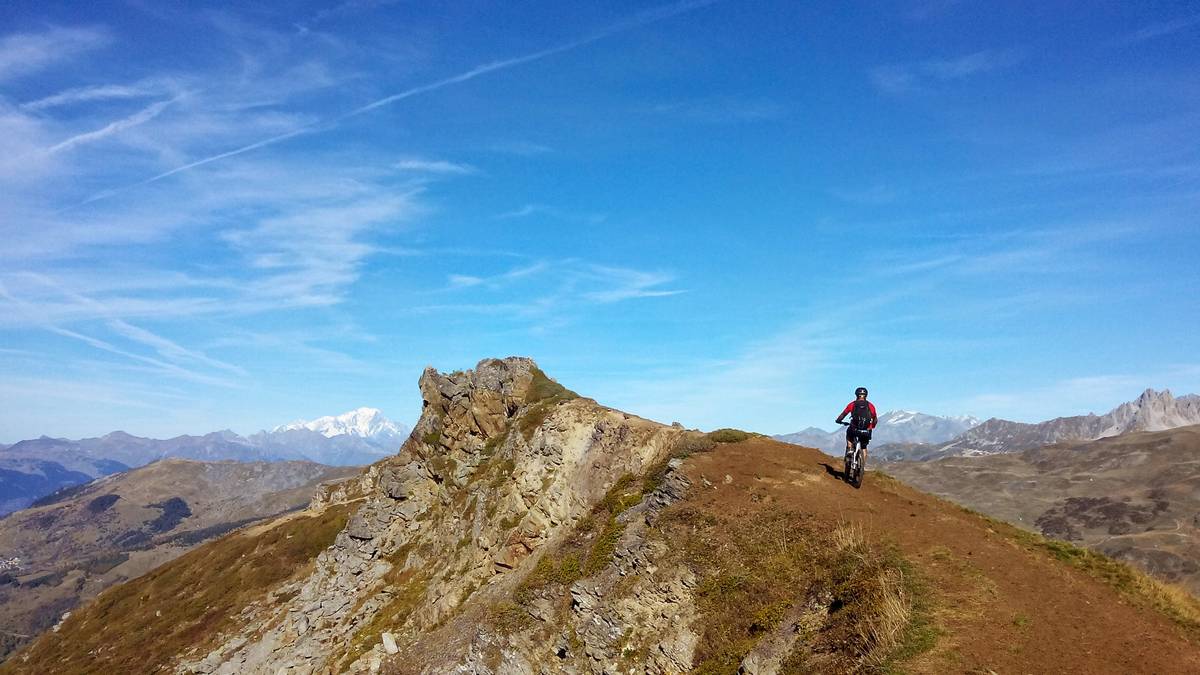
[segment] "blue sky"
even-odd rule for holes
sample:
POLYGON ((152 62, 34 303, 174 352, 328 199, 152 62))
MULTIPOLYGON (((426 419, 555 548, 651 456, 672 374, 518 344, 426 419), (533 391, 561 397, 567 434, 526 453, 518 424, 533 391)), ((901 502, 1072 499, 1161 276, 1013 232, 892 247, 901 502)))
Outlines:
POLYGON ((489 356, 530 355, 564 384, 610 405, 660 420, 779 433, 831 422, 857 385, 867 385, 879 407, 1032 420, 1107 409, 1149 387, 1200 391, 1200 227, 1200 3, 990 3, 942 0, 871 3, 679 2, 278 2, 261 7, 127 1, 119 3, 5 3, 0 10, 0 398, 0 439, 101 434, 113 429, 160 437, 229 427, 242 432, 371 404, 410 424, 421 409, 415 381, 425 365, 452 371, 489 356))

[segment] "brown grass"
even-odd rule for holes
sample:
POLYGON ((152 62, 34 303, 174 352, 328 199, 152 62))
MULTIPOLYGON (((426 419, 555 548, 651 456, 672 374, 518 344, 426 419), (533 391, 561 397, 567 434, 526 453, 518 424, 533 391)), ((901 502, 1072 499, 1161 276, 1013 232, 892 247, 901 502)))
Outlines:
POLYGON ((234 625, 238 613, 253 602, 264 599, 273 586, 308 569, 315 556, 330 545, 345 525, 354 505, 334 505, 319 515, 294 518, 252 536, 240 531, 198 548, 130 582, 110 588, 85 607, 73 613, 57 633, 47 633, 22 654, 0 666, 0 673, 17 672, 48 673, 96 673, 157 672, 168 669, 177 656, 192 647, 198 656, 217 639, 221 632, 234 625))
POLYGON ((735 673, 742 659, 767 635, 775 631, 794 608, 818 615, 817 625, 808 627, 787 659, 786 672, 848 672, 865 669, 886 669, 892 661, 928 648, 933 642, 923 605, 925 594, 895 548, 870 541, 860 528, 846 525, 829 529, 801 514, 764 510, 749 514, 725 514, 694 508, 685 502, 669 509, 660 522, 665 537, 680 544, 682 559, 697 575, 696 603, 700 618, 695 628, 701 634, 694 661, 695 673, 735 673))
POLYGON ((995 531, 1027 550, 1044 554, 1067 564, 1112 587, 1134 604, 1162 613, 1173 621, 1194 641, 1200 642, 1200 600, 1181 587, 1158 580, 1129 565, 1115 560, 1098 552, 1024 530, 964 507, 958 508, 984 520, 995 531))

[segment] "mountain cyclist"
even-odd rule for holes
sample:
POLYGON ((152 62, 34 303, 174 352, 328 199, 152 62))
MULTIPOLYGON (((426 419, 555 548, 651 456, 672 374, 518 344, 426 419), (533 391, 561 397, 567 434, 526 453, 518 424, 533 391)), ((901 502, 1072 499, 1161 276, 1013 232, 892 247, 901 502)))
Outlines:
POLYGON ((860 441, 863 454, 863 465, 866 465, 866 449, 878 420, 875 407, 871 402, 867 400, 868 390, 864 387, 858 387, 855 391, 855 399, 848 404, 836 420, 839 425, 844 423, 843 419, 850 414, 851 420, 846 432, 846 448, 847 454, 853 450, 855 437, 860 441))

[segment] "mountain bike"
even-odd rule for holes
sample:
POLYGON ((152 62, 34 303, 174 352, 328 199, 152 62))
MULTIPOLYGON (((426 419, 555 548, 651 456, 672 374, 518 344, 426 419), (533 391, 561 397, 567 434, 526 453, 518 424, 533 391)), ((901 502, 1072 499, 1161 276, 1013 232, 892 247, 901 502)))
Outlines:
MULTIPOLYGON (((844 457, 844 466, 843 479, 857 489, 861 487, 862 480, 865 469, 865 459, 863 455, 863 451, 861 437, 856 432, 853 436, 854 440, 852 449, 847 450, 844 457)), ((850 423, 842 421, 842 425, 849 427, 850 423)))

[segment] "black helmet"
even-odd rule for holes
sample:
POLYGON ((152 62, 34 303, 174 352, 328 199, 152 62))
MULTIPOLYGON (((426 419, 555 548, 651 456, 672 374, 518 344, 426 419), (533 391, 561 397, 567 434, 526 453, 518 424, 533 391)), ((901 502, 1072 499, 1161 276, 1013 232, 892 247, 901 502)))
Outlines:
POLYGON ((858 387, 855 391, 855 396, 868 396, 868 390, 864 387, 858 387))

